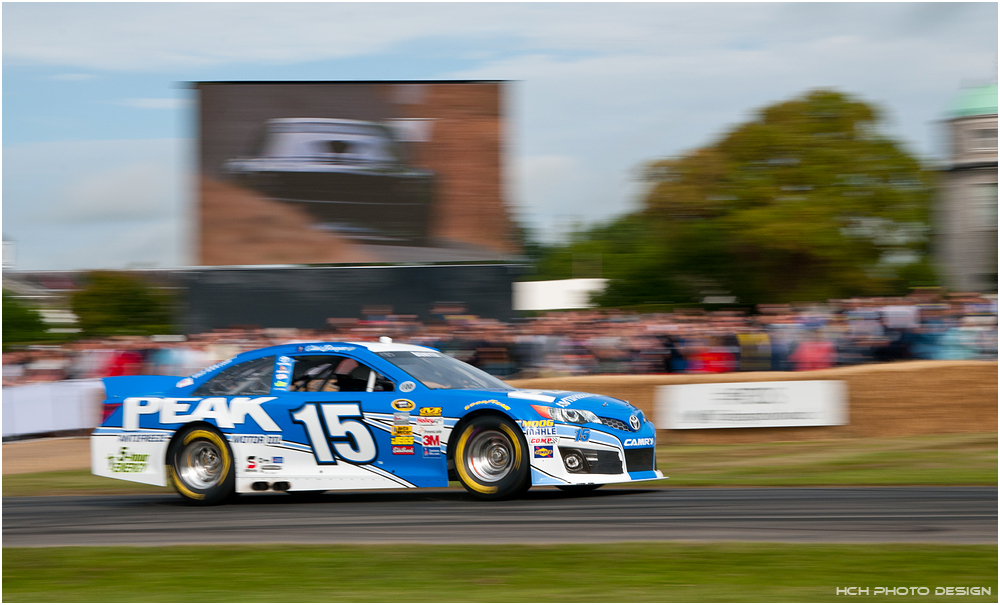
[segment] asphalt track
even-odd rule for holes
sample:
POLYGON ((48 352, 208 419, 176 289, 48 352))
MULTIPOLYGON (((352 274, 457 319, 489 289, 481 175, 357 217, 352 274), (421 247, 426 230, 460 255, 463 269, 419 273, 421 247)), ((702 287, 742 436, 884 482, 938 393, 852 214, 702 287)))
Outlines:
POLYGON ((489 503, 474 501, 460 489, 365 492, 332 492, 302 496, 275 494, 241 496, 228 506, 190 507, 173 495, 3 498, 3 546, 114 545, 157 545, 211 543, 570 543, 680 540, 874 543, 885 542, 997 544, 997 487, 889 487, 885 488, 760 488, 716 489, 604 488, 583 496, 569 495, 551 488, 533 489, 521 500, 489 503))

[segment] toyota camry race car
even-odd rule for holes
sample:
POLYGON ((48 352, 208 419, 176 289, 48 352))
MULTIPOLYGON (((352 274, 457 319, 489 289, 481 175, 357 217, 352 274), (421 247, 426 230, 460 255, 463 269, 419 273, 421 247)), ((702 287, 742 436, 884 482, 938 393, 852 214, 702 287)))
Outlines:
POLYGON ((664 478, 655 465, 655 428, 634 405, 613 398, 581 392, 518 390, 480 370, 430 348, 394 343, 384 337, 379 343, 296 343, 249 351, 187 377, 137 376, 105 378, 106 405, 117 406, 90 438, 93 474, 162 486, 170 484, 190 503, 220 503, 236 492, 443 487, 456 477, 469 492, 485 500, 516 496, 532 486, 554 486, 569 490, 587 490, 602 485, 664 478))

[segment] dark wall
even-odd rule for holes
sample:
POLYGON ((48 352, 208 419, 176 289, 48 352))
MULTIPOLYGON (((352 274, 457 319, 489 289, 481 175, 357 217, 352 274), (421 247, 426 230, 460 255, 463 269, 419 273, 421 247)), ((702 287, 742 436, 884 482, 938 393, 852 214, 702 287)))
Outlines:
POLYGON ((463 303, 468 314, 508 321, 512 318, 512 283, 523 268, 518 265, 487 264, 483 265, 360 267, 218 268, 177 272, 177 277, 188 292, 182 327, 187 334, 238 325, 247 326, 322 329, 328 327, 327 318, 361 317, 363 308, 376 305, 391 307, 394 314, 414 314, 427 321, 434 303, 463 303))

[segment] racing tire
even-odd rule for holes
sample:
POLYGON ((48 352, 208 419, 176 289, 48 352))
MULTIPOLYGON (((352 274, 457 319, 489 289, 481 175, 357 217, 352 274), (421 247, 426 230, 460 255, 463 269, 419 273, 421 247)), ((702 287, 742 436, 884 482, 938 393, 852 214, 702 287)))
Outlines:
POLYGON ((206 426, 193 426, 183 430, 174 441, 168 454, 168 474, 175 489, 187 503, 197 505, 212 505, 221 503, 233 497, 235 493, 235 466, 232 452, 225 438, 216 429, 206 426))
POLYGON ((484 500, 500 500, 523 494, 530 486, 530 463, 527 444, 521 430, 510 420, 505 417, 490 415, 477 417, 463 427, 455 442, 454 457, 455 470, 462 485, 476 498, 484 500))
POLYGON ((562 491, 573 494, 582 494, 591 492, 604 485, 602 484, 589 484, 587 485, 556 485, 557 488, 562 491))

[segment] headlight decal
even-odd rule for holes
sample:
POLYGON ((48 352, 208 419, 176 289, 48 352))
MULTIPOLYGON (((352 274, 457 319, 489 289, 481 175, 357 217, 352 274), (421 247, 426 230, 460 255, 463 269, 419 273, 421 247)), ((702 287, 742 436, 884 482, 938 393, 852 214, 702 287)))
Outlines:
POLYGON ((591 411, 535 405, 530 406, 544 417, 560 422, 571 424, 602 424, 600 418, 591 411))

